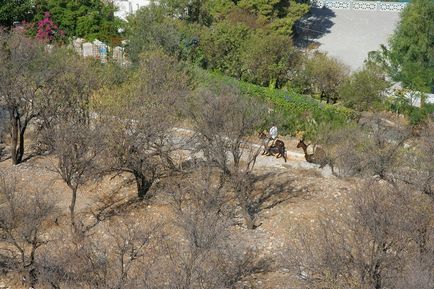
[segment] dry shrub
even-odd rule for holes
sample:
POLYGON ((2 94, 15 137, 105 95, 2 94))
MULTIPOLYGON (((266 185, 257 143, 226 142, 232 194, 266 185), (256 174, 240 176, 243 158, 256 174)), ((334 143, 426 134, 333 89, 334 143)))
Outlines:
POLYGON ((408 191, 398 191, 392 186, 387 183, 368 182, 364 185, 354 194, 350 211, 342 209, 335 213, 326 213, 319 221, 319 226, 313 229, 303 228, 298 228, 299 234, 291 246, 286 257, 286 265, 299 274, 307 288, 396 288, 405 284, 419 284, 420 287, 407 287, 411 288, 428 288, 434 284, 434 272, 432 272, 433 259, 434 231, 432 225, 434 218, 433 211, 434 205, 431 201, 428 205, 426 196, 408 191), (417 266, 422 270, 417 272, 411 266, 417 266))

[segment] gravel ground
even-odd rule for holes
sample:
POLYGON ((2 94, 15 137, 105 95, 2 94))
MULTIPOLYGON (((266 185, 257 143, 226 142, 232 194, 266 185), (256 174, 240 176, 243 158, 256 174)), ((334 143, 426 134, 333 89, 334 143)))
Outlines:
MULTIPOLYGON (((255 230, 248 230, 242 226, 233 226, 234 234, 254 251, 259 258, 266 258, 272 261, 274 268, 271 272, 258 274, 246 281, 245 288, 300 288, 298 277, 282 262, 284 255, 297 231, 300 226, 307 228, 316 226, 324 211, 341 214, 341 209, 350 206, 347 197, 354 182, 336 178, 331 175, 328 168, 320 169, 315 165, 306 162, 300 148, 296 149, 297 140, 293 138, 282 138, 286 145, 288 152, 288 159, 286 164, 282 158, 278 159, 272 156, 259 156, 256 162, 255 173, 262 178, 256 185, 256 194, 268 195, 261 204, 256 215, 259 227, 255 230)), ((0 175, 15 179, 17 184, 29 191, 40 191, 45 189, 58 201, 58 205, 66 211, 69 204, 70 196, 69 190, 58 177, 56 173, 49 169, 54 164, 54 160, 48 156, 33 158, 22 164, 13 167, 10 160, 0 162, 0 175)), ((129 176, 121 176, 113 179, 107 178, 91 184, 83 188, 79 195, 77 206, 78 211, 82 211, 92 204, 95 197, 121 184, 129 176)), ((170 215, 169 209, 161 196, 157 196, 154 200, 147 205, 146 210, 132 210, 130 216, 138 220, 143 219, 145 223, 149 218, 163 222, 167 222, 170 215)), ((118 192, 126 196, 134 196, 134 186, 129 186, 118 192)), ((98 227, 98 231, 103 230, 104 227, 98 227)))

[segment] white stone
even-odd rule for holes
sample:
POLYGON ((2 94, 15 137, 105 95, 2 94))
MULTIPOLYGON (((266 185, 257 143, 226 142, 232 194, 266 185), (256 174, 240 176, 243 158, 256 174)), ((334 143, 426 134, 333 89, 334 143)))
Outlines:
POLYGON ((85 57, 92 57, 93 55, 93 44, 88 42, 84 43, 83 42, 82 49, 82 56, 85 57))

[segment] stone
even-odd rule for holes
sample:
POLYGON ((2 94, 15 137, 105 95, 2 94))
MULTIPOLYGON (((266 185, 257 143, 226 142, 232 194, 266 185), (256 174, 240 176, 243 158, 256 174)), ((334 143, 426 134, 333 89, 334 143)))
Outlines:
POLYGON ((124 59, 124 49, 122 47, 116 46, 113 50, 113 60, 118 63, 121 64, 123 64, 124 59))
POLYGON ((72 41, 73 48, 76 52, 77 53, 80 55, 84 54, 83 53, 82 46, 85 41, 83 38, 77 38, 72 41))
POLYGON ((82 56, 85 57, 90 57, 94 56, 93 53, 93 44, 88 42, 84 43, 83 42, 82 49, 82 56))

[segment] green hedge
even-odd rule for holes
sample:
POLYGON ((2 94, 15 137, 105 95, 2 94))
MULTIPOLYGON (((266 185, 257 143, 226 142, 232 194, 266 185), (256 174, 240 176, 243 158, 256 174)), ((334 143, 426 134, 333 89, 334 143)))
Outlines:
POLYGON ((304 131, 306 137, 313 137, 316 135, 318 126, 326 123, 333 127, 340 127, 352 122, 359 115, 354 111, 345 107, 323 103, 308 96, 301 95, 293 91, 278 89, 272 89, 237 80, 233 78, 222 75, 216 72, 211 72, 200 70, 197 74, 199 82, 205 83, 210 83, 216 81, 238 86, 242 93, 250 97, 255 97, 266 102, 273 107, 273 114, 269 117, 276 121, 280 131, 285 134, 289 134, 294 135, 296 131, 304 131))

